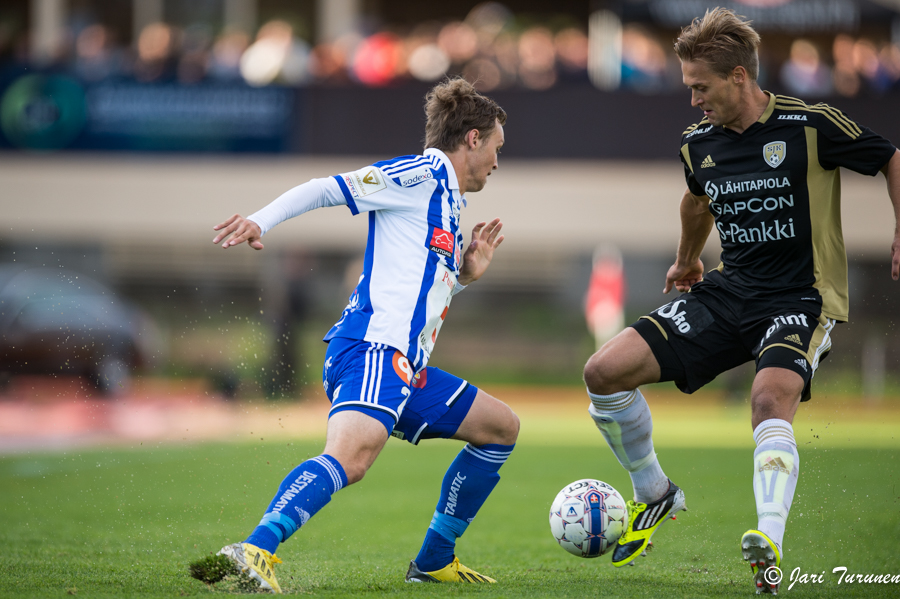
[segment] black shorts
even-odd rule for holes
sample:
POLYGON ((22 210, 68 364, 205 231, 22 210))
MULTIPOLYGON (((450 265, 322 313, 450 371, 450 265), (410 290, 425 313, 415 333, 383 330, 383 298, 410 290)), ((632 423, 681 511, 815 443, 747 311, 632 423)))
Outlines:
POLYGON ((821 300, 817 293, 788 293, 775 297, 748 297, 731 288, 718 271, 712 271, 690 291, 643 317, 631 325, 648 343, 661 368, 660 382, 674 381, 680 390, 686 393, 693 393, 723 372, 752 360, 756 361, 757 371, 771 366, 789 369, 803 377, 805 383, 801 401, 807 401, 811 396, 811 380, 821 361, 831 349, 831 333, 836 321, 821 315, 821 300))

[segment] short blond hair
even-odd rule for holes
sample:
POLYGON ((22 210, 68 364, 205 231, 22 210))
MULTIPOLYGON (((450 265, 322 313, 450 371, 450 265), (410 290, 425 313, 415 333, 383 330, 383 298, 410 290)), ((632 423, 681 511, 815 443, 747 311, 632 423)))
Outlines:
POLYGON ((718 7, 707 11, 703 17, 694 19, 690 25, 684 28, 674 45, 675 53, 682 62, 695 61, 706 63, 718 75, 725 78, 738 66, 744 67, 750 79, 756 82, 759 72, 758 48, 760 43, 760 36, 751 26, 749 21, 726 8, 718 7))
POLYGON ((480 94, 471 83, 462 78, 458 77, 444 81, 435 86, 426 96, 425 110, 427 118, 425 136, 425 148, 436 148, 446 152, 455 151, 465 140, 467 133, 476 128, 483 137, 489 135, 494 129, 498 121, 502 127, 506 122, 507 114, 494 100, 480 94))

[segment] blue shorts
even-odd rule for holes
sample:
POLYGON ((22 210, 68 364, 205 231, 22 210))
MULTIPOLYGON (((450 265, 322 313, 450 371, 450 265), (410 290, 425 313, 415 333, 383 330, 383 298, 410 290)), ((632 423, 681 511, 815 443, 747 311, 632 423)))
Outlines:
POLYGON ((422 439, 435 438, 450 438, 455 434, 472 405, 478 390, 466 381, 434 367, 427 367, 414 376, 407 359, 401 352, 387 345, 345 338, 334 338, 329 342, 323 370, 323 386, 332 405, 329 416, 344 410, 360 411, 380 421, 391 435, 416 444, 422 439))

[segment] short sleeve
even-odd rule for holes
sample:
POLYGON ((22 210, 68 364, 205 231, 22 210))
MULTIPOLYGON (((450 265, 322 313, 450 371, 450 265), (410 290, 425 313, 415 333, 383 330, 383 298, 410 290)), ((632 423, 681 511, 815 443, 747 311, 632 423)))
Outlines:
POLYGON ((686 184, 691 193, 698 197, 702 197, 706 195, 706 193, 695 177, 692 170, 685 157, 685 155, 688 151, 687 145, 685 145, 679 155, 683 165, 686 184))
POLYGON ((337 175, 333 177, 347 201, 348 206, 353 214, 378 210, 395 210, 408 208, 414 205, 416 194, 398 186, 384 175, 380 167, 373 164, 354 171, 337 175))
POLYGON ((820 166, 829 170, 839 167, 844 167, 859 173, 872 176, 878 173, 892 157, 896 149, 891 142, 867 128, 861 127, 840 111, 821 103, 815 107, 819 113, 817 120, 817 149, 820 166))

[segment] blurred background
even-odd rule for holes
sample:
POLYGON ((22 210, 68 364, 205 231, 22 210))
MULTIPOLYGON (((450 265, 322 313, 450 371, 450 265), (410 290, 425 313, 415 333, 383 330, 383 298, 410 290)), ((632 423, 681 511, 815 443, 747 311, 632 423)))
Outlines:
MULTIPOLYGON (((463 223, 502 217, 506 239, 487 275, 456 299, 431 363, 479 384, 542 384, 580 386, 583 363, 601 341, 667 300, 661 292, 680 234, 678 206, 685 182, 677 155, 681 131, 703 117, 691 104, 671 47, 681 28, 708 8, 723 4, 752 19, 762 38, 760 84, 767 91, 827 102, 900 144, 900 0, 864 0, 555 0, 417 2, 408 0, 6 0, 0 6, 0 404, 64 396, 96 399, 159 395, 174 387, 190 398, 319 400, 324 334, 337 319, 360 272, 367 223, 342 209, 320 210, 282 225, 264 237, 265 251, 213 246, 213 226, 235 213, 249 214, 299 183, 423 149, 423 94, 442 77, 461 74, 497 100, 509 114, 500 169, 483 192, 470 195, 463 223)), ((882 176, 869 178, 845 172, 843 219, 850 264, 851 323, 839 327, 833 352, 816 379, 819 392, 854 393, 874 403, 900 398, 900 338, 896 333, 900 290, 890 277, 890 250, 894 221, 882 176)), ((753 368, 730 372, 711 385, 728 397, 746 401, 753 368)), ((718 264, 718 240, 711 238, 703 258, 708 269, 718 264)))

